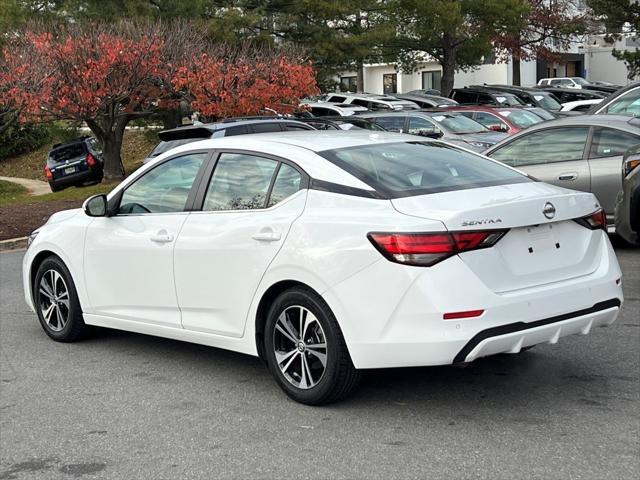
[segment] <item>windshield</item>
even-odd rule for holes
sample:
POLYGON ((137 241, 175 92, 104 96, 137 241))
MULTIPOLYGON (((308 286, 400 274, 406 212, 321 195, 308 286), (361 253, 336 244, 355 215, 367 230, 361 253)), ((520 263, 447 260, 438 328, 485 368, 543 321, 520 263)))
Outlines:
POLYGON ((499 163, 443 143, 412 142, 386 143, 345 148, 325 151, 318 154, 350 173, 389 198, 403 197, 448 191, 527 182, 532 181, 528 177, 499 163))
POLYGON ((507 118, 514 124, 518 127, 522 129, 526 128, 530 126, 543 121, 540 117, 532 113, 525 110, 515 110, 498 110, 498 113, 502 116, 507 118))
POLYGON ((430 117, 441 125, 442 125, 444 129, 452 133, 458 134, 481 133, 489 131, 488 129, 481 124, 463 115, 445 114, 437 114, 430 117))
POLYGON ((529 111, 533 113, 538 116, 544 120, 552 120, 556 118, 553 114, 546 110, 542 108, 537 108, 536 107, 527 109, 529 111))
POLYGON ((537 94, 537 93, 533 95, 537 105, 541 107, 549 110, 558 111, 561 109, 561 104, 557 101, 550 95, 546 94, 537 94))
POLYGON ((524 104, 518 98, 512 95, 499 94, 494 97, 498 105, 503 106, 519 106, 524 104))
POLYGON ((49 157, 53 163, 58 163, 67 161, 85 155, 85 148, 83 143, 76 143, 71 145, 70 145, 59 148, 50 152, 49 157))
POLYGON ((202 140, 198 138, 190 138, 188 139, 183 139, 167 141, 161 141, 152 151, 149 155, 149 157, 155 157, 160 155, 164 153, 173 148, 190 143, 195 141, 202 140))
POLYGON ((581 85, 590 85, 590 83, 583 78, 579 77, 571 77, 571 78, 576 84, 581 85))

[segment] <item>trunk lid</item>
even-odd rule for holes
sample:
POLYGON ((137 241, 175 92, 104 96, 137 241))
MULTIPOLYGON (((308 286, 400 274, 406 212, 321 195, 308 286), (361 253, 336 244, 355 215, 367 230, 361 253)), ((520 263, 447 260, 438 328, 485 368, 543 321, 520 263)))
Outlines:
POLYGON ((461 190, 418 196, 393 199, 392 203, 399 212, 408 215, 442 221, 449 231, 463 231, 509 229, 494 247, 460 253, 459 257, 493 292, 502 293, 572 278, 593 273, 600 261, 598 253, 603 236, 579 224, 573 220, 590 214, 601 207, 591 193, 577 192, 539 182, 526 183, 461 190), (542 212, 549 203, 555 211, 550 219, 542 212))

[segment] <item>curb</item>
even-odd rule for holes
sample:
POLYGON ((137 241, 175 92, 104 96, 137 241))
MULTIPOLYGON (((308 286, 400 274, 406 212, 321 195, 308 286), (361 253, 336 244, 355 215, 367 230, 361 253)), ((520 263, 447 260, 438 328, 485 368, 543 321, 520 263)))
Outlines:
POLYGON ((26 249, 28 245, 28 237, 21 237, 0 241, 0 252, 16 250, 26 249))

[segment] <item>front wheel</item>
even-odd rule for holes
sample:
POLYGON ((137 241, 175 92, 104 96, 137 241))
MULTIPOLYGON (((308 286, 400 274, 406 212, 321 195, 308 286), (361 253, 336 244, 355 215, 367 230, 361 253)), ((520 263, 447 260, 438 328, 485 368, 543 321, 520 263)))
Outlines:
POLYGON ((282 293, 271 306, 266 323, 264 343, 266 359, 270 369, 277 382, 289 397, 301 403, 312 405, 321 405, 342 399, 354 390, 361 376, 354 367, 338 324, 333 314, 322 298, 313 292, 302 288, 293 288, 282 293))
POLYGON ((61 342, 73 342, 82 336, 87 329, 82 316, 81 308, 71 275, 63 262, 57 257, 51 256, 43 261, 36 273, 33 288, 34 303, 39 320, 46 334, 54 340, 61 342))

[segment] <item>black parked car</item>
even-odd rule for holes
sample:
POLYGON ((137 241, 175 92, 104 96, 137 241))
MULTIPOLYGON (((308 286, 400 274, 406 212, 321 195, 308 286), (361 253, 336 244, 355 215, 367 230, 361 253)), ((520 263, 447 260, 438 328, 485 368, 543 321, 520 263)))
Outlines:
POLYGON ((564 103, 582 100, 602 99, 607 97, 609 95, 604 92, 592 90, 570 88, 550 87, 538 87, 543 91, 551 93, 560 103, 564 103))
POLYGON ((97 140, 93 137, 85 136, 64 144, 56 144, 48 154, 44 169, 46 177, 52 191, 58 191, 70 186, 83 185, 89 183, 100 183, 103 178, 103 169, 104 163, 102 153, 97 140))
POLYGON ((512 93, 498 91, 484 87, 466 87, 462 88, 454 88, 448 96, 461 105, 492 105, 504 107, 509 106, 521 106, 525 104, 517 96, 512 93))
POLYGON ((242 117, 226 119, 220 122, 185 126, 163 131, 158 134, 161 141, 149 154, 143 163, 147 162, 171 149, 181 145, 207 138, 214 138, 237 135, 291 131, 310 130, 315 130, 315 128, 300 121, 285 119, 277 117, 242 117))
POLYGON ((488 90, 513 94, 517 97, 524 103, 532 106, 544 108, 544 109, 555 112, 561 110, 561 105, 551 93, 537 88, 506 85, 485 85, 484 88, 488 90))

